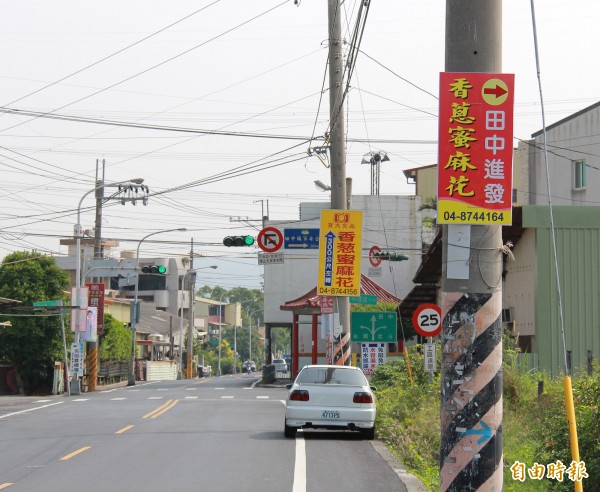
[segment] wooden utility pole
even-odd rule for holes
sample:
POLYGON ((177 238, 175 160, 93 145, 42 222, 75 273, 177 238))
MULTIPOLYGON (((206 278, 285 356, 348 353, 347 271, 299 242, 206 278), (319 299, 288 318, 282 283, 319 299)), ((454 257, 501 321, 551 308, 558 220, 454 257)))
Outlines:
MULTIPOLYGON (((501 491, 503 487, 502 390, 502 326, 501 319, 502 297, 502 238, 500 225, 459 225, 449 224, 444 226, 442 288, 443 319, 442 330, 441 443, 440 462, 440 491, 501 491), (461 260, 466 273, 456 276, 449 267, 461 260), (458 259, 455 254, 461 252, 457 245, 467 249, 469 254, 458 259)), ((502 0, 446 0, 446 49, 445 72, 478 72, 499 73, 501 69, 502 0)))
MULTIPOLYGON (((329 78, 330 108, 330 129, 329 138, 330 150, 331 210, 348 210, 346 170, 345 129, 344 118, 344 69, 343 46, 341 31, 342 13, 340 6, 340 0, 328 0, 329 78)), ((337 354, 337 359, 333 363, 338 361, 342 364, 349 365, 351 361, 350 313, 349 298, 344 296, 335 297, 341 326, 341 335, 335 341, 336 347, 333 352, 337 354)))

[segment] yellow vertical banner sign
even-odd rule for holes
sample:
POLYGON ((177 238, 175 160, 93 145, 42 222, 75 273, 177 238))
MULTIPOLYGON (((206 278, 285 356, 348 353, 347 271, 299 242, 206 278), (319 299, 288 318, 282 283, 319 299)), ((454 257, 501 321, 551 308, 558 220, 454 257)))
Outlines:
POLYGON ((334 296, 360 296, 360 273, 362 242, 362 211, 336 210, 322 210, 320 225, 318 294, 334 296))

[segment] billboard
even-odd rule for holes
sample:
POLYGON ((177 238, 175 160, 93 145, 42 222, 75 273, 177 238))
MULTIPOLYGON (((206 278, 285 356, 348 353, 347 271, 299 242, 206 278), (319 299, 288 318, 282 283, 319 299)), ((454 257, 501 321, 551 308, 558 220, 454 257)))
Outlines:
POLYGON ((513 146, 514 74, 468 73, 446 73, 440 73, 439 148, 438 173, 438 223, 480 225, 485 224, 512 225, 512 168, 513 146))

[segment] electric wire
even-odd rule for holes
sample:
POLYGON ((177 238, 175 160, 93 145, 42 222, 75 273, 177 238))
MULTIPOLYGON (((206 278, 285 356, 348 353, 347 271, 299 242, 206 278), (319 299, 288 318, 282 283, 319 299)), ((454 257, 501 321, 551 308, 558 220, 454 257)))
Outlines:
POLYGON ((534 0, 530 0, 531 4, 532 23, 533 29, 537 77, 540 100, 541 114, 542 119, 544 156, 548 194, 548 201, 549 207, 552 243, 556 280, 560 325, 562 339, 565 371, 566 376, 570 376, 570 371, 566 346, 566 340, 562 299, 560 274, 558 264, 556 237, 553 208, 551 194, 550 174, 546 144, 547 139, 541 76, 538 47, 534 5, 534 0))
MULTIPOLYGON (((48 116, 55 112, 83 101, 95 96, 149 72, 155 69, 181 57, 193 51, 234 31, 239 28, 256 20, 275 10, 288 2, 288 0, 286 0, 239 24, 203 42, 158 63, 150 67, 101 89, 46 113, 48 116)), ((4 129, 0 130, 1 133, 31 121, 37 118, 32 119, 4 129)))
POLYGON ((140 39, 131 44, 112 53, 76 71, 23 96, 3 105, 4 106, 9 106, 56 85, 95 66, 116 56, 142 43, 199 13, 220 2, 222 0, 215 0, 210 4, 199 9, 168 25, 151 34, 140 39))

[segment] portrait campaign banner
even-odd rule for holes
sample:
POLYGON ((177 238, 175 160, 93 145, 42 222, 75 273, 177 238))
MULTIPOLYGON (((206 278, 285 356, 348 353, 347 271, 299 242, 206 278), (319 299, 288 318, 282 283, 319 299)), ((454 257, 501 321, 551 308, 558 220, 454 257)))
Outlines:
POLYGON ((319 262, 318 295, 339 296, 360 296, 360 273, 362 242, 362 211, 350 210, 322 210, 320 223, 319 262))
POLYGON ((512 225, 512 186, 514 85, 514 74, 470 73, 457 73, 445 72, 440 74, 439 145, 438 174, 438 223, 457 224, 485 224, 512 225))

